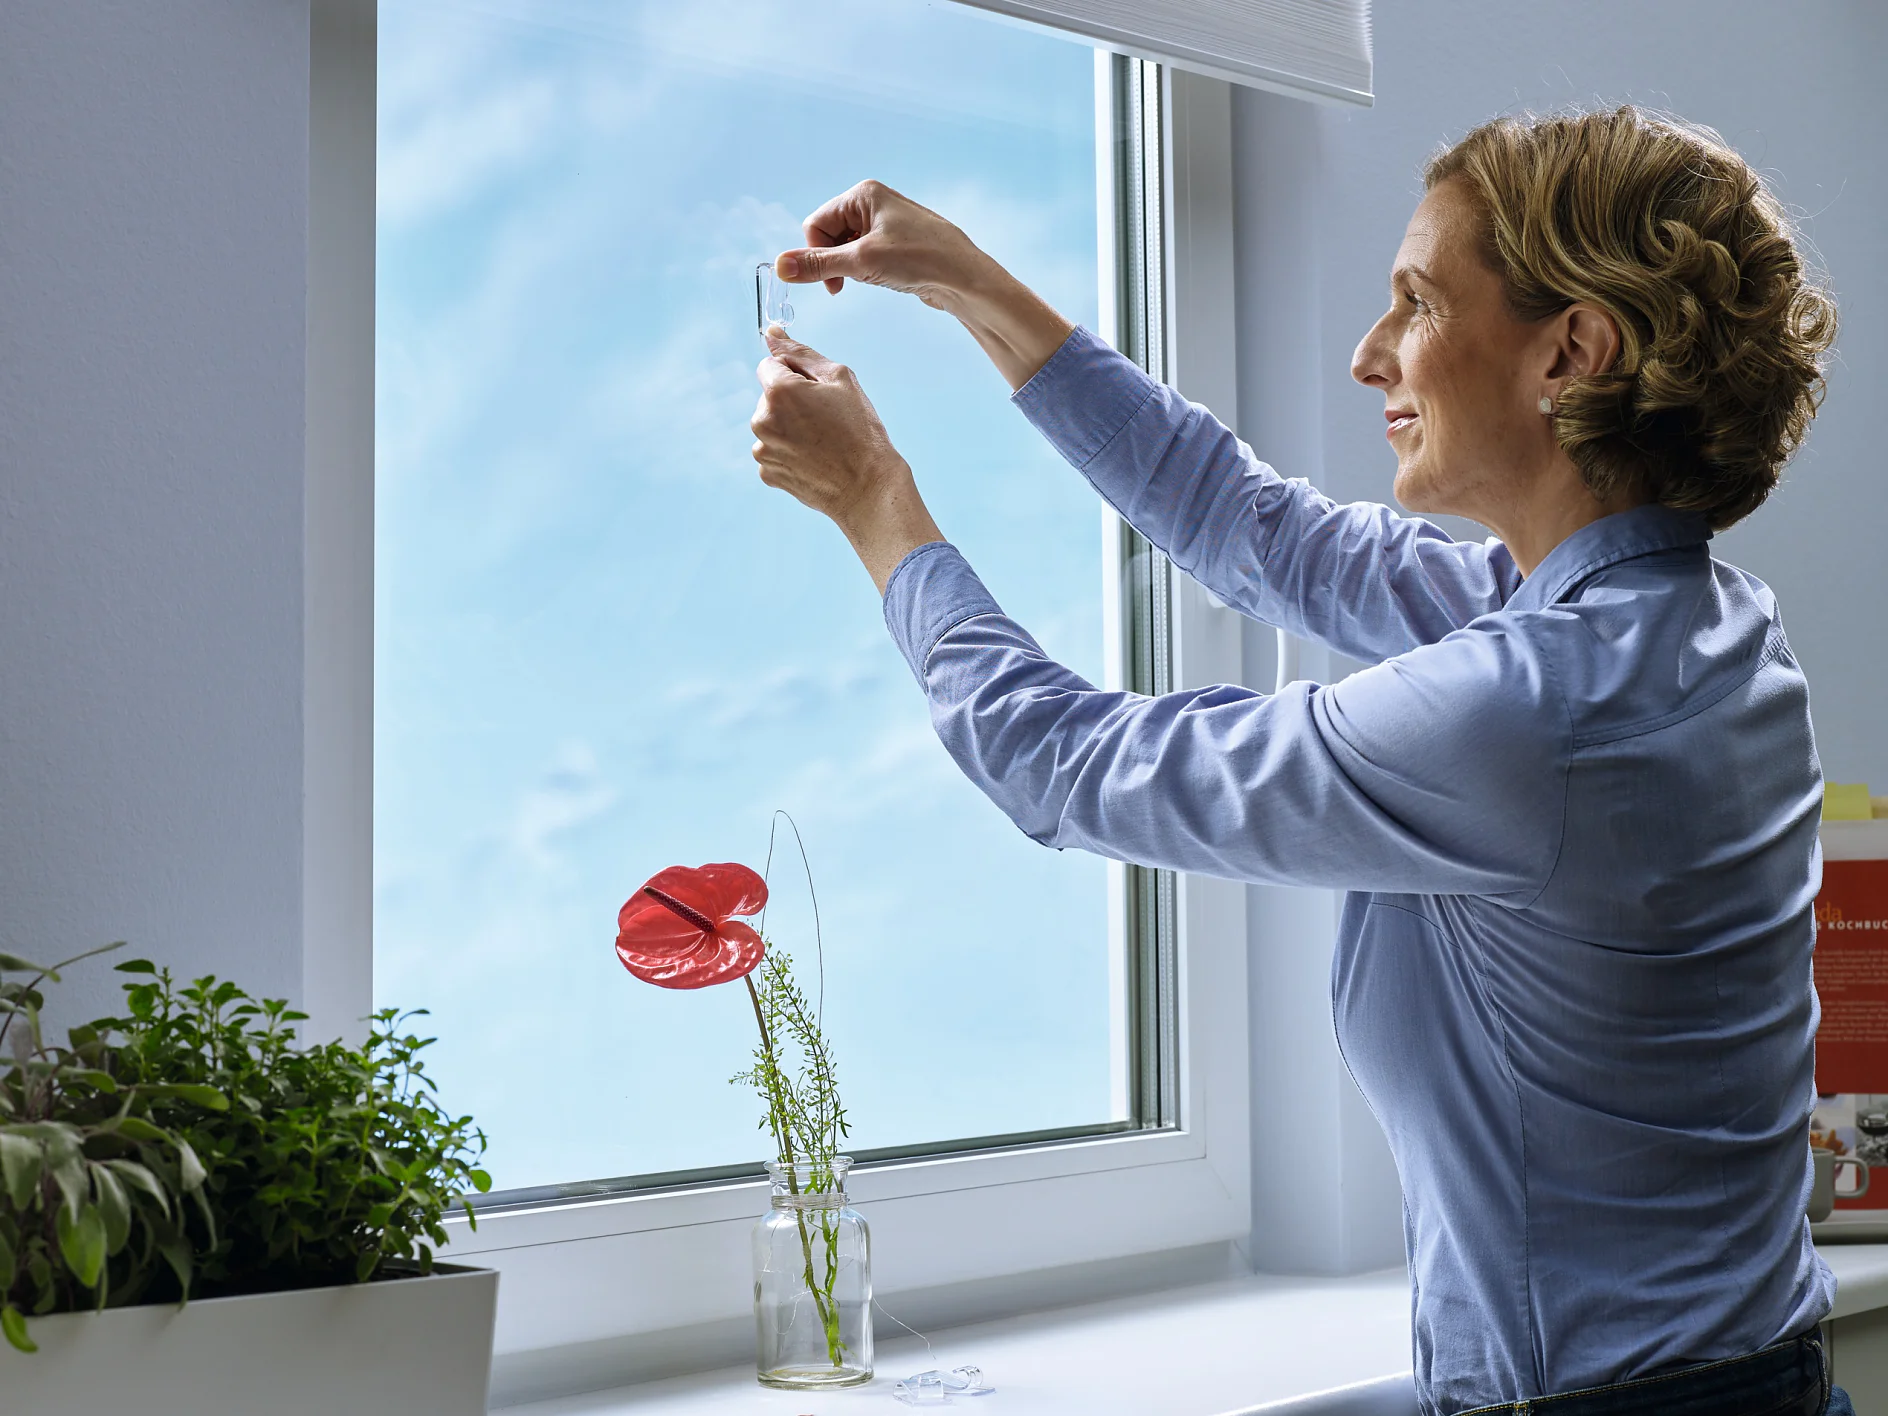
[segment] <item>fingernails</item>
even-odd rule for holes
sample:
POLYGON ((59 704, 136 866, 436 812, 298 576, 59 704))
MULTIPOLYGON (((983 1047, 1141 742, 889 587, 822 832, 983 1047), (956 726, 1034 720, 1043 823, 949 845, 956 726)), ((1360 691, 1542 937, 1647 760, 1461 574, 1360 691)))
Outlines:
POLYGON ((777 270, 782 279, 792 279, 800 275, 800 262, 796 256, 789 254, 784 254, 777 260, 777 270))

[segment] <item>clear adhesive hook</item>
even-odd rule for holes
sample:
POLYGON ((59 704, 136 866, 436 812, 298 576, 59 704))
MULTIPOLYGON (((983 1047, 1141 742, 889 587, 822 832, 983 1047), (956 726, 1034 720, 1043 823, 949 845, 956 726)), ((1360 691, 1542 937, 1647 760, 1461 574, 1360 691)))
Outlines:
POLYGON ((769 326, 778 325, 784 328, 791 325, 795 314, 790 298, 790 287, 778 277, 772 262, 764 262, 755 267, 755 289, 757 328, 764 335, 769 326))
POLYGON ((995 1389, 984 1383, 981 1368, 965 1365, 948 1371, 930 1370, 899 1381, 894 1385, 894 1395, 900 1401, 913 1406, 950 1405, 954 1397, 975 1397, 989 1394, 995 1389))
MULTIPOLYGON (((992 1393, 995 1389, 985 1383, 980 1367, 967 1364, 947 1371, 932 1369, 894 1383, 893 1393, 897 1400, 911 1406, 939 1406, 952 1404, 953 1397, 976 1397, 992 1393)), ((937 1361, 937 1354, 929 1338, 888 1311, 874 1298, 870 1303, 877 1312, 920 1340, 932 1361, 937 1361)))

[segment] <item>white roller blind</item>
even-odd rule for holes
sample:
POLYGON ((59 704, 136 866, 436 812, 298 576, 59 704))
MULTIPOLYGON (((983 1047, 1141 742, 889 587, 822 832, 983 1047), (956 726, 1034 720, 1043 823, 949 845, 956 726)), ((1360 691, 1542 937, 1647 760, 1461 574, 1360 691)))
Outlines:
POLYGON ((973 7, 1073 33, 1115 50, 1235 82, 1368 106, 1373 101, 1369 0, 957 0, 973 7))

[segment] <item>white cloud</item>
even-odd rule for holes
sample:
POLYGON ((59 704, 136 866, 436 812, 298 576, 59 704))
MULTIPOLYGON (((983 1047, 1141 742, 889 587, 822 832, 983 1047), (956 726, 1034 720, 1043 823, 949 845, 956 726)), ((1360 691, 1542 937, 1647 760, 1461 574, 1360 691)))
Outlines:
POLYGON ((860 696, 884 685, 885 641, 875 635, 823 657, 811 668, 803 659, 724 678, 693 678, 673 685, 664 696, 678 723, 688 723, 691 734, 704 730, 718 737, 750 732, 762 724, 790 717, 814 720, 845 712, 860 696))
MULTIPOLYGON (((1019 75, 994 61, 991 26, 1001 22, 952 5, 883 4, 881 0, 830 0, 820 9, 817 25, 809 26, 805 9, 776 0, 692 0, 691 4, 644 0, 634 27, 634 41, 660 56, 664 68, 738 74, 760 83, 830 95, 899 115, 1031 124, 1044 116, 1034 94, 1013 80, 1019 75), (882 62, 885 54, 897 54, 902 62, 892 66, 882 62)), ((1087 45, 1037 33, 1036 44, 1067 45, 1071 58, 1087 61, 1087 45)), ((1013 29, 1006 49, 1020 53, 1013 29)))
POLYGON ((753 269, 758 261, 798 241, 799 221, 782 205, 745 194, 729 204, 698 203, 682 225, 688 240, 674 243, 664 274, 689 297, 667 314, 659 341, 626 341, 618 357, 597 373, 589 408, 594 422, 588 434, 600 444, 634 450, 637 472, 656 477, 732 476, 748 482, 753 478, 748 423, 760 394, 753 370, 763 356, 752 305, 753 269))
POLYGON ((383 223, 396 228, 431 219, 514 176, 536 162, 550 143, 561 104, 557 90, 549 77, 529 76, 495 80, 495 86, 458 87, 432 103, 413 102, 410 123, 383 125, 377 183, 378 216, 383 223))
POLYGON ((1011 199, 983 182, 958 181, 925 194, 925 203, 940 212, 1039 294, 1066 312, 1089 310, 1097 298, 1097 274, 1092 245, 1072 243, 1062 220, 1064 211, 1046 202, 1011 199))
POLYGON ((542 777, 519 798, 505 832, 505 843, 513 858, 540 872, 563 874, 570 870, 558 847, 560 838, 600 818, 618 802, 620 793, 602 779, 594 751, 585 743, 574 741, 563 744, 542 777))
POLYGON ((633 26, 595 21, 596 4, 562 5, 541 0, 452 1, 406 0, 383 11, 378 92, 378 219, 384 229, 402 231, 435 220, 484 195, 504 193, 507 183, 538 170, 546 160, 569 152, 583 137, 645 128, 658 119, 672 79, 638 52, 635 63, 621 63, 623 43, 635 44, 633 26), (616 46, 595 42, 614 37, 616 46))
POLYGON ((889 724, 847 754, 810 757, 784 774, 770 792, 755 793, 768 801, 816 802, 823 822, 860 822, 895 810, 899 818, 919 814, 912 809, 947 793, 962 792, 966 784, 926 720, 920 717, 889 724))
POLYGON ((635 473, 650 478, 754 477, 749 422, 760 394, 753 371, 763 352, 757 341, 746 350, 721 321, 686 319, 668 326, 659 342, 633 347, 597 376, 588 408, 591 438, 600 445, 621 448, 632 458, 635 473))

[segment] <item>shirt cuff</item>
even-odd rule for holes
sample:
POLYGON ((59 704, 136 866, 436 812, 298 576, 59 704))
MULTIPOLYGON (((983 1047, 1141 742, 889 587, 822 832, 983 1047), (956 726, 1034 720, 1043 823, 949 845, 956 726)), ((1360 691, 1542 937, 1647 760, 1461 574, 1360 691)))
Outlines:
POLYGON ((922 685, 930 652, 947 631, 976 616, 1003 613, 958 549, 943 541, 924 544, 908 553, 889 576, 883 603, 884 618, 891 635, 922 685))
POLYGON ((1012 395, 1012 402, 1065 459, 1082 470, 1129 424, 1161 386, 1144 371, 1091 331, 1078 326, 1034 376, 1012 395))

